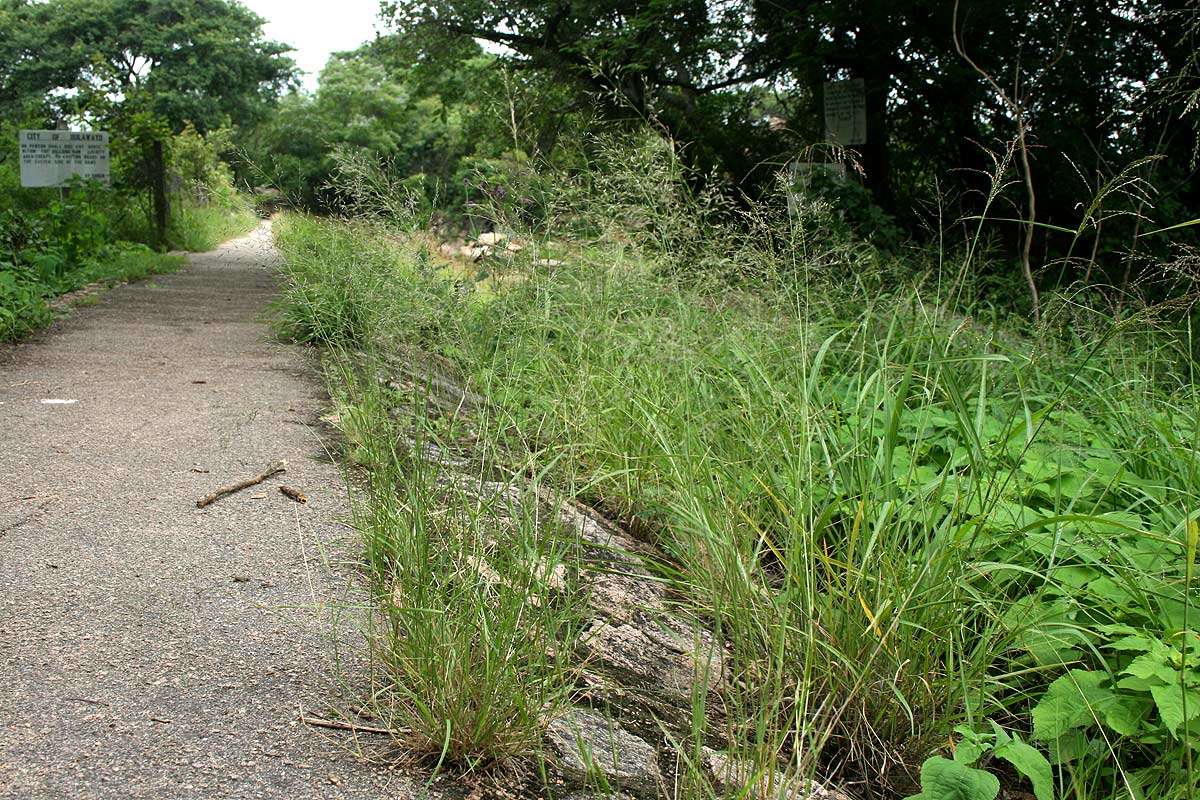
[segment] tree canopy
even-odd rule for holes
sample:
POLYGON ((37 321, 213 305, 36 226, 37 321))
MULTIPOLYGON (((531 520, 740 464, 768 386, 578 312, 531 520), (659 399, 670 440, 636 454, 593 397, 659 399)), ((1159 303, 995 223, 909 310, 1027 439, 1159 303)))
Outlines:
POLYGON ((1145 98, 1192 62, 1195 48, 1178 16, 1187 12, 1187 0, 1068 0, 965 0, 935 3, 906 0, 813 0, 785 4, 770 0, 570 0, 520 0, 500 5, 482 0, 398 0, 384 5, 396 34, 433 52, 448 42, 470 37, 496 44, 514 69, 553 75, 613 118, 651 116, 688 146, 697 165, 724 172, 746 188, 762 164, 793 158, 800 146, 822 142, 823 85, 830 80, 852 77, 864 80, 868 141, 856 150, 875 201, 891 212, 917 221, 910 211, 939 192, 968 210, 982 204, 991 163, 987 152, 1013 138, 1017 113, 1029 131, 1031 168, 1046 220, 1074 227, 1080 190, 1093 189, 1148 151, 1164 155, 1175 178, 1169 202, 1194 207, 1197 199, 1190 156, 1197 142, 1194 120, 1156 110, 1145 98), (989 80, 1009 90, 1011 104, 998 96, 989 80), (1073 176, 1043 182, 1048 174, 1073 176))
POLYGON ((294 79, 295 69, 286 45, 264 39, 261 18, 233 0, 0 0, 0 29, 6 32, 0 43, 0 103, 8 106, 31 105, 46 108, 53 117, 103 112, 110 106, 136 100, 180 131, 189 122, 202 132, 227 124, 246 125, 261 119, 277 94, 294 79))

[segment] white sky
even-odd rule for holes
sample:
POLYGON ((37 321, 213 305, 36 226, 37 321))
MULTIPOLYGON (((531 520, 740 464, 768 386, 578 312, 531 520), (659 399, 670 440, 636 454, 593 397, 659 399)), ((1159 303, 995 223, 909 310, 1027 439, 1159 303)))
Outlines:
POLYGON ((290 54, 304 73, 302 78, 305 89, 315 89, 317 77, 331 53, 352 49, 374 38, 376 22, 380 4, 379 0, 240 0, 243 4, 265 19, 264 31, 267 39, 283 42, 296 50, 290 54))

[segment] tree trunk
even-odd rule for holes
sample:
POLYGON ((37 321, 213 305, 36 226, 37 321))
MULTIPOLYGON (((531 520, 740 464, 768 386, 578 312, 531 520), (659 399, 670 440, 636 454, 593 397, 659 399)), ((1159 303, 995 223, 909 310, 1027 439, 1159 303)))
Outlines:
POLYGON ((156 248, 161 251, 165 251, 167 246, 167 228, 169 216, 169 211, 166 187, 166 168, 163 141, 157 139, 152 145, 151 166, 152 195, 154 208, 155 238, 156 248))

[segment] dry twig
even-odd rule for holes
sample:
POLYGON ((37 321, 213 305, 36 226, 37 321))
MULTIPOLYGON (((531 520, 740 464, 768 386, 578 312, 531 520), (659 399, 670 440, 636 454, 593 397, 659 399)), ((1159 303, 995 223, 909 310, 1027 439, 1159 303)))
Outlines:
POLYGON ((297 502, 302 504, 307 502, 307 498, 305 494, 299 490, 287 485, 279 485, 279 492, 297 502))
POLYGON ((220 489, 205 497, 196 501, 196 508, 203 508, 227 495, 234 493, 258 484, 275 475, 286 471, 286 462, 281 460, 271 464, 261 473, 254 477, 240 481, 220 489))
POLYGON ((312 726, 340 730, 351 731, 357 733, 369 733, 387 735, 393 735, 393 731, 387 728, 363 725, 335 720, 331 720, 319 717, 302 714, 298 717, 301 722, 312 726))

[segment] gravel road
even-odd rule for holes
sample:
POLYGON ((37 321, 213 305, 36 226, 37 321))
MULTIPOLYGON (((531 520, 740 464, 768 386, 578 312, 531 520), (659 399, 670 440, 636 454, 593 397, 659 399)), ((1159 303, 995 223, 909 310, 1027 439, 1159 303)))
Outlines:
POLYGON ((319 607, 343 599, 354 551, 353 535, 342 523, 348 510, 338 469, 327 461, 315 425, 325 402, 309 352, 272 341, 262 316, 275 289, 269 229, 264 227, 211 253, 195 255, 179 273, 114 289, 29 342, 0 350, 0 798, 271 798, 420 796, 407 776, 361 761, 337 734, 297 723, 298 703, 317 710, 328 696, 329 617, 319 607), (271 460, 287 459, 287 474, 198 510, 194 501, 218 486, 255 474, 271 460), (310 502, 300 506, 277 491, 281 481, 304 491, 310 502))

